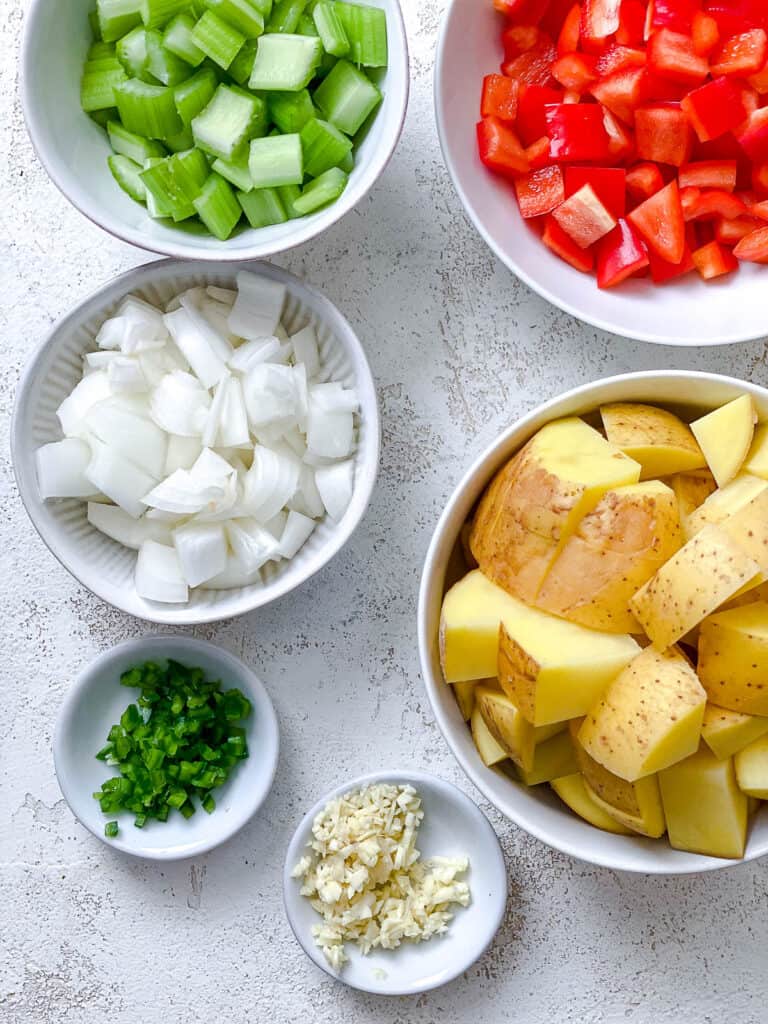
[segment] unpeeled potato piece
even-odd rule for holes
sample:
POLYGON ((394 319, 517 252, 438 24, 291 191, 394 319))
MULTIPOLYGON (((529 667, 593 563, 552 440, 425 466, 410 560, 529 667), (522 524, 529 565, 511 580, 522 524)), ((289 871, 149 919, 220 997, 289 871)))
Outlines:
POLYGON ((550 786, 570 810, 593 826, 610 833, 621 835, 633 835, 632 831, 617 822, 598 805, 590 794, 581 773, 574 773, 551 781, 550 786))
POLYGON ((486 767, 492 767, 509 759, 508 752, 498 742, 489 731, 477 705, 472 712, 470 723, 472 737, 479 754, 486 767))
POLYGON ((706 460, 689 426, 668 410, 651 405, 636 403, 616 403, 601 407, 600 412, 607 439, 642 466, 640 480, 649 480, 706 467, 706 460))
POLYGON ((699 677, 711 701, 721 707, 748 715, 768 716, 768 602, 755 602, 751 604, 716 613, 703 622, 700 630, 698 668, 699 677))
POLYGON ((745 394, 691 423, 691 430, 705 456, 708 465, 719 487, 724 486, 738 474, 748 456, 752 444, 757 417, 752 396, 745 394))
POLYGON ((475 691, 476 704, 491 734, 506 751, 515 764, 525 771, 532 772, 534 768, 535 751, 538 746, 565 728, 565 722, 537 728, 528 722, 504 692, 486 685, 479 685, 475 691))
POLYGON ((691 528, 691 520, 694 514, 717 488, 714 479, 708 471, 704 474, 690 473, 673 475, 667 482, 673 490, 678 502, 678 512, 685 540, 689 539, 696 531, 691 528))
POLYGON ((734 761, 737 780, 739 787, 747 796, 761 800, 768 800, 768 736, 757 739, 736 754, 734 761))
POLYGON ((689 515, 687 530, 689 539, 709 524, 722 524, 728 517, 737 512, 763 492, 768 491, 768 481, 748 473, 741 473, 726 485, 712 492, 696 510, 689 515))
POLYGON ((768 717, 758 717, 737 712, 710 704, 706 707, 702 729, 702 738, 718 759, 724 759, 733 756, 751 743, 768 733, 768 717))

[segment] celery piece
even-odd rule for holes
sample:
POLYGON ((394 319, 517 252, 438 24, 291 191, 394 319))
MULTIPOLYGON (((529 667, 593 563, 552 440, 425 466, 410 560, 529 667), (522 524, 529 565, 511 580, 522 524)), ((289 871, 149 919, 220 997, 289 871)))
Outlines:
POLYGON ((271 33, 295 33, 299 20, 307 4, 307 0, 277 0, 273 7, 270 17, 267 23, 267 30, 271 33))
POLYGON ((245 42, 245 36, 208 9, 195 25, 192 31, 192 39, 197 46, 220 67, 227 69, 230 65, 245 42))
POLYGON ((299 19, 296 30, 296 34, 319 37, 312 15, 305 11, 299 19))
POLYGON ((288 34, 266 34, 259 39, 256 57, 249 84, 250 88, 256 90, 297 92, 307 87, 322 56, 322 44, 319 38, 288 34))
POLYGON ((117 56, 115 44, 98 41, 92 44, 87 53, 87 61, 92 61, 115 58, 117 56))
POLYGON ((214 161, 211 169, 220 175, 242 192, 248 192, 253 188, 253 184, 248 166, 248 150, 244 150, 230 161, 225 161, 219 158, 214 161))
POLYGON ((350 174, 354 168, 355 164, 354 155, 351 149, 338 163, 339 168, 346 173, 350 174))
POLYGON ((119 39, 141 22, 140 9, 140 0, 97 0, 97 12, 101 36, 104 41, 111 42, 119 39))
POLYGON ((350 42, 345 30, 344 25, 337 11, 335 2, 331 0, 323 0, 315 6, 313 13, 314 24, 316 28, 326 52, 338 57, 346 55, 350 49, 350 42))
POLYGON ((260 98, 246 93, 235 87, 219 85, 208 105, 193 120, 191 125, 196 145, 205 151, 225 160, 230 160, 235 153, 250 136, 264 103, 260 98))
POLYGON ((316 71, 316 78, 320 80, 324 79, 340 59, 331 54, 324 52, 321 60, 316 71))
POLYGON ((301 131, 301 138, 305 172, 313 178, 338 165, 352 149, 352 141, 331 123, 315 118, 307 122, 301 131))
POLYGON ((147 28, 155 28, 164 25, 177 15, 189 7, 189 0, 141 0, 140 7, 142 21, 147 28))
POLYGON ((273 0, 251 0, 252 4, 259 12, 266 21, 269 17, 273 8, 273 0))
POLYGON ((298 133, 294 133, 252 140, 250 145, 249 170, 255 188, 274 187, 294 184, 299 185, 303 182, 304 172, 301 140, 298 133))
POLYGON ((141 178, 142 167, 126 156, 118 154, 114 154, 108 157, 108 165, 113 176, 122 189, 134 200, 140 202, 146 202, 146 188, 141 178))
POLYGON ((244 86, 247 84, 251 75, 258 45, 256 39, 247 39, 230 65, 228 72, 229 76, 239 85, 244 86))
POLYGON ((223 241, 230 237, 242 214, 242 209, 229 183, 218 174, 212 173, 208 178, 199 195, 194 201, 194 207, 203 223, 215 237, 223 241))
POLYGON ((189 14, 181 13, 174 18, 165 29, 163 36, 163 47, 192 67, 198 67, 205 58, 205 54, 194 42, 192 38, 192 32, 195 22, 189 14))
POLYGON ((131 31, 117 42, 116 49, 116 54, 129 77, 138 78, 143 81, 154 83, 154 77, 148 72, 147 34, 145 29, 140 26, 131 31))
POLYGON ((169 137, 164 140, 164 144, 171 153, 182 152, 194 147, 195 144, 193 135, 190 128, 186 127, 179 133, 169 137))
POLYGON ((89 112, 88 115, 96 124, 105 129, 110 121, 115 121, 118 117, 118 112, 116 108, 105 108, 89 112))
POLYGON ((276 189, 266 188, 237 192, 237 198, 251 227, 258 228, 269 226, 287 221, 288 217, 279 194, 276 189))
POLYGON ((162 34, 156 30, 147 30, 146 34, 147 50, 147 68, 151 75, 165 85, 175 86, 189 78, 193 72, 189 64, 164 47, 162 34))
POLYGON ((349 177, 337 166, 326 171, 308 183, 302 191, 301 195, 294 202, 294 207, 302 216, 310 213, 334 201, 341 195, 345 188, 349 177))
POLYGON ((314 92, 313 99, 329 121, 348 135, 354 135, 381 101, 381 93, 365 74, 348 61, 341 58, 314 92))
POLYGON ((145 137, 162 140, 177 134, 182 130, 183 125, 177 112, 174 100, 174 91, 171 87, 150 85, 134 79, 122 83, 114 88, 114 95, 121 121, 125 128, 145 137))
POLYGON ((289 133, 301 131, 305 124, 317 114, 308 91, 306 89, 298 92, 270 92, 267 96, 267 105, 272 122, 284 133, 289 133))
POLYGON ((125 71, 116 57, 93 61, 88 61, 85 65, 81 85, 81 107, 86 112, 116 107, 115 88, 127 82, 125 71))
MULTIPOLYGON (((168 206, 168 201, 161 198, 157 198, 148 188, 146 191, 146 202, 148 214, 154 219, 169 218, 171 212, 168 206)), ((145 172, 166 162, 165 158, 151 158, 143 164, 143 172, 145 172)), ((144 183, 143 175, 142 182, 144 183)))
POLYGON ((387 67, 388 58, 386 12, 381 8, 334 0, 333 7, 342 24, 350 44, 349 59, 358 66, 375 67, 387 67))
POLYGON ((101 30, 98 16, 98 12, 96 9, 89 11, 88 16, 89 23, 94 40, 97 42, 102 40, 101 30))
POLYGON ((206 158, 199 150, 191 149, 184 152, 177 153, 168 159, 177 194, 186 198, 191 202, 199 195, 210 173, 210 169, 206 158))
POLYGON ((148 139, 133 132, 128 131, 120 122, 111 121, 106 125, 111 147, 115 153, 126 157, 138 165, 140 171, 146 161, 153 157, 164 157, 166 154, 163 146, 157 141, 148 139))
POLYGON ((296 219, 302 216, 295 208, 295 200, 301 196, 301 188, 297 185, 278 186, 277 191, 287 215, 288 219, 296 219))
POLYGON ((165 216, 171 216, 176 223, 196 215, 193 201, 200 193, 209 173, 208 165, 203 154, 193 149, 185 153, 175 154, 164 160, 156 162, 141 172, 141 179, 147 190, 153 197, 165 216))
POLYGON ((218 85, 218 79, 212 68, 204 68, 173 90, 176 109, 184 126, 189 126, 191 122, 207 105, 215 92, 218 85))
POLYGON ((246 39, 258 38, 264 31, 264 19, 260 11, 248 0, 206 0, 207 7, 235 29, 243 34, 246 39))

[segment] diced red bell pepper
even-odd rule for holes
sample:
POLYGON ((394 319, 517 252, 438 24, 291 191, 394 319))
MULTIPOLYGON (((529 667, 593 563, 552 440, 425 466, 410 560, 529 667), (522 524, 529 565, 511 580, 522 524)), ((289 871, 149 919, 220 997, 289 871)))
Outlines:
POLYGON ((748 210, 743 201, 732 193, 716 189, 703 191, 695 187, 682 188, 680 196, 685 222, 703 219, 713 219, 717 217, 723 217, 727 219, 735 219, 746 214, 748 210))
POLYGON ((741 260, 762 264, 768 263, 768 225, 754 231, 738 242, 733 251, 735 256, 741 260))
POLYGON ((731 251, 723 246, 715 240, 699 248, 692 253, 692 258, 695 266, 704 280, 710 280, 730 273, 738 269, 738 261, 731 251))
POLYGON ((752 186, 758 193, 768 193, 768 163, 763 163, 752 166, 752 186))
POLYGON ((528 0, 493 0, 493 5, 496 11, 510 18, 523 18, 528 0))
POLYGON ((615 228, 597 244, 597 281, 600 288, 614 287, 649 265, 648 255, 641 238, 627 221, 620 219, 615 228))
POLYGON ((683 254, 679 262, 673 263, 662 258, 649 247, 648 252, 651 276, 655 284, 664 284, 683 276, 695 269, 690 245, 686 240, 683 250, 683 254))
POLYGON ((519 85, 518 81, 499 74, 491 74, 484 77, 481 101, 481 117, 494 116, 506 121, 515 121, 517 113, 519 85))
POLYGON ((629 169, 626 173, 626 190, 633 199, 644 200, 654 195, 664 187, 664 180, 658 167, 652 163, 640 163, 629 169))
POLYGON ((722 244, 733 247, 743 238, 757 229, 759 223, 750 217, 743 217, 730 220, 720 217, 714 221, 715 239, 722 244))
POLYGON ((763 221, 768 221, 768 200, 764 200, 759 202, 755 202, 748 206, 748 208, 750 215, 763 221))
POLYGON ((596 70, 596 58, 587 54, 571 53, 559 58, 553 65, 551 71, 554 78, 566 89, 582 93, 600 77, 596 70))
POLYGON ((700 0, 652 0, 650 23, 652 29, 667 28, 679 33, 690 33, 695 15, 700 12, 701 7, 700 0))
POLYGON ((729 192, 733 192, 736 188, 737 174, 737 162, 733 160, 723 160, 721 161, 702 161, 691 163, 681 166, 678 177, 678 182, 681 189, 686 187, 711 188, 729 192))
POLYGON ((611 162, 618 163, 631 159, 635 153, 635 146, 634 139, 629 129, 608 109, 603 106, 603 122, 609 141, 609 151, 611 162))
POLYGON ((547 11, 541 21, 541 27, 549 34, 551 38, 556 39, 567 16, 571 10, 574 4, 574 0, 550 0, 547 11))
POLYGON ((644 239, 650 250, 671 264, 679 264, 682 259, 685 247, 685 225, 677 182, 673 180, 660 191, 644 201, 628 215, 628 219, 644 239))
POLYGON ((768 94, 768 62, 755 74, 750 76, 748 80, 750 86, 762 97, 768 94))
POLYGON ((756 110, 750 115, 745 126, 741 128, 737 138, 742 148, 752 161, 758 163, 768 161, 768 106, 756 110))
POLYGON ((646 15, 645 5, 639 0, 623 0, 620 11, 620 24, 615 36, 618 45, 632 47, 643 45, 645 40, 644 36, 646 15))
POLYGON ((581 35, 583 39, 592 40, 602 40, 612 35, 618 30, 620 23, 619 13, 621 5, 621 0, 583 0, 581 16, 581 35))
POLYGON ((558 207, 565 200, 565 189, 563 171, 557 164, 537 170, 514 181, 521 214, 525 219, 546 215, 558 207))
POLYGON ((531 171, 540 169, 549 166, 550 161, 549 156, 549 139, 545 136, 528 146, 525 151, 531 171))
POLYGON ((616 219, 623 217, 626 209, 626 171, 622 168, 568 166, 565 170, 565 198, 570 197, 582 189, 584 185, 589 184, 605 207, 616 219))
POLYGON ((527 24, 510 26, 503 31, 501 36, 505 62, 509 62, 522 55, 534 49, 548 39, 537 26, 527 24))
POLYGON ((634 112, 642 100, 642 86, 645 72, 643 68, 630 68, 615 73, 592 86, 590 90, 591 94, 601 103, 621 120, 631 126, 634 122, 634 112))
POLYGON ((485 117, 477 125, 477 137, 480 159, 488 168, 500 174, 513 178, 529 172, 529 166, 525 151, 514 131, 506 124, 496 117, 485 117))
POLYGON ((620 70, 633 67, 643 67, 646 62, 646 55, 644 50, 615 45, 609 45, 602 54, 595 58, 595 68, 600 77, 606 77, 620 70))
POLYGON ((542 240, 548 248, 576 269, 585 273, 590 273, 594 266, 594 254, 592 250, 580 248, 560 226, 551 214, 546 219, 542 240))
POLYGON ((711 72, 712 76, 725 75, 735 76, 746 78, 762 69, 768 57, 768 37, 763 29, 756 28, 725 40, 714 53, 711 59, 711 72))
POLYGON ((706 57, 713 51, 720 41, 720 34, 717 22, 712 16, 701 11, 697 11, 692 20, 691 33, 693 41, 694 50, 699 56, 706 57))
POLYGON ((664 102, 680 103, 689 91, 689 86, 680 82, 665 78, 647 69, 643 78, 641 92, 642 96, 641 103, 644 104, 664 102))
POLYGON ((644 160, 668 164, 679 167, 689 161, 693 146, 693 132, 685 114, 679 107, 656 106, 638 109, 635 114, 635 137, 638 156, 644 160))
POLYGON ((569 11, 561 27, 557 42, 557 51, 559 56, 574 52, 578 49, 580 34, 580 28, 581 10, 580 6, 577 2, 569 11))
POLYGON ((537 85, 521 84, 518 97, 517 130, 521 140, 526 146, 534 144, 542 137, 547 135, 545 112, 546 105, 559 103, 562 98, 561 92, 552 88, 537 85))
POLYGON ((681 105, 702 142, 714 139, 738 127, 749 114, 742 90, 724 75, 690 92, 682 101, 681 105))
POLYGON ((734 35, 748 28, 757 27, 768 29, 768 13, 766 9, 764 0, 705 0, 704 9, 717 20, 722 37, 734 35))
POLYGON ((696 54, 691 36, 676 32, 663 28, 653 33, 649 39, 647 56, 648 68, 662 77, 689 85, 696 85, 704 81, 709 72, 709 67, 706 59, 696 54))
POLYGON ((605 162, 610 156, 608 136, 604 126, 601 107, 597 104, 554 104, 546 106, 545 111, 547 134, 550 140, 550 155, 552 160, 562 162, 605 162))
POLYGON ((541 33, 538 42, 529 49, 515 57, 502 63, 501 70, 504 75, 530 84, 547 85, 552 83, 551 66, 556 56, 555 46, 545 34, 541 33))
POLYGON ((587 249, 606 235, 615 227, 617 220, 604 205, 591 185, 587 184, 568 198, 554 211, 552 215, 565 232, 583 249, 587 249))

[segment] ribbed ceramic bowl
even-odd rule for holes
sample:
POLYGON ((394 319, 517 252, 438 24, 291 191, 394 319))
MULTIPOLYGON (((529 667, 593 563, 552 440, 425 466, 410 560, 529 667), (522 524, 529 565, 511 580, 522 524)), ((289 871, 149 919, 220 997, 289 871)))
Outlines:
POLYGON ((91 39, 87 13, 95 7, 95 0, 32 0, 26 11, 20 74, 21 96, 26 122, 34 147, 53 182, 78 210, 110 233, 134 245, 169 256, 223 261, 267 258, 316 237, 346 214, 367 194, 384 170, 400 138, 407 106, 409 83, 407 39, 398 0, 364 0, 386 11, 390 62, 379 83, 384 96, 376 117, 355 152, 355 166, 346 189, 338 201, 312 215, 261 229, 243 229, 225 242, 169 222, 150 219, 144 207, 130 199, 115 182, 106 163, 111 151, 105 134, 80 108, 80 83, 86 55, 91 39))
MULTIPOLYGON (((478 754, 449 686, 444 683, 440 666, 438 638, 440 611, 444 593, 466 570, 459 539, 460 530, 495 472, 544 424, 559 417, 589 413, 604 403, 623 401, 651 402, 692 414, 710 410, 745 392, 752 394, 761 419, 768 420, 768 390, 752 383, 718 375, 680 371, 630 373, 583 385, 540 406, 514 423, 476 459, 454 490, 438 522, 426 558, 419 597, 418 630, 422 672, 435 717, 453 753, 471 780, 499 811, 522 828, 551 847, 584 861, 615 869, 652 874, 685 874, 726 867, 741 863, 673 850, 666 842, 613 835, 594 828, 569 811, 547 786, 525 787, 498 770, 486 768, 478 754)), ((745 860, 752 860, 768 853, 768 809, 764 808, 752 823, 745 860)))
POLYGON ((11 442, 13 463, 20 494, 31 520, 50 550, 77 579, 103 600, 139 618, 159 623, 189 625, 233 617, 265 605, 297 587, 324 566, 344 546, 365 513, 377 476, 380 430, 375 387, 363 348, 348 322, 329 300, 288 272, 268 264, 234 265, 169 260, 151 263, 121 275, 75 308, 53 328, 25 369, 16 393, 11 442), (268 564, 263 571, 263 583, 224 591, 194 589, 187 605, 166 605, 143 600, 136 594, 133 581, 136 554, 106 537, 87 523, 85 502, 73 499, 42 502, 37 486, 34 453, 39 446, 62 437, 55 411, 82 375, 81 358, 84 352, 95 349, 94 338, 102 322, 112 315, 126 294, 136 294, 150 302, 163 305, 175 294, 197 285, 233 286, 240 268, 286 284, 288 295, 283 322, 290 331, 310 322, 316 327, 323 363, 330 376, 358 389, 361 405, 353 498, 341 522, 322 521, 293 560, 268 564))

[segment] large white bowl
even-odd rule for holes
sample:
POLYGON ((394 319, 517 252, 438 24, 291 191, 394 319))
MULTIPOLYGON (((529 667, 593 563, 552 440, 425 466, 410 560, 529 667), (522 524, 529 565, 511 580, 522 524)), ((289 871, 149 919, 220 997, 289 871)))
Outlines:
MULTIPOLYGON (((445 590, 466 571, 460 549, 459 534, 472 509, 496 471, 544 424, 559 417, 588 413, 604 403, 620 401, 652 402, 688 412, 709 410, 745 392, 752 394, 761 419, 768 419, 768 390, 754 384, 713 374, 678 371, 629 373, 583 385, 538 407, 510 427, 478 457, 456 487, 438 523, 427 554, 419 595, 418 630, 422 673, 437 722, 460 765, 482 793, 501 813, 543 842, 578 859, 609 868, 653 874, 682 874, 716 869, 741 863, 673 850, 666 842, 608 834, 593 827, 571 813, 545 785, 528 789, 499 771, 483 766, 449 686, 442 680, 438 644, 440 608, 445 590)), ((745 857, 746 861, 768 854, 768 810, 763 808, 752 826, 745 857)))
POLYGON ((390 62, 380 82, 384 98, 369 131, 355 152, 355 166, 344 194, 334 203, 313 215, 260 229, 243 229, 225 242, 149 217, 144 206, 131 200, 115 182, 107 165, 110 148, 105 133, 80 108, 80 79, 91 38, 87 13, 95 7, 95 0, 32 0, 25 17, 20 76, 22 104, 31 139, 40 159, 56 186, 84 215, 114 235, 137 246, 170 256, 214 260, 242 260, 266 258, 312 239, 340 219, 366 195, 386 167, 399 139, 407 107, 409 79, 407 42, 399 0, 364 0, 386 11, 390 62))
POLYGON ((498 258, 531 288, 563 310, 596 327, 644 341, 684 346, 703 346, 743 341, 764 336, 768 328, 764 307, 768 273, 764 268, 744 263, 737 274, 707 284, 694 273, 660 288, 647 279, 639 279, 608 290, 599 290, 594 277, 582 274, 551 253, 521 218, 512 185, 487 170, 478 158, 475 131, 479 108, 483 75, 498 71, 501 58, 500 34, 503 22, 490 0, 451 0, 438 45, 434 84, 437 125, 445 162, 469 218, 498 258))
POLYGON ((268 264, 235 265, 167 260, 142 266, 121 275, 80 304, 52 329, 27 365, 17 389, 11 435, 12 459, 21 498, 40 536, 66 569, 99 597, 122 610, 146 620, 164 624, 191 625, 233 617, 265 605, 300 585, 327 563, 346 543, 365 513, 377 476, 380 441, 380 426, 374 382, 363 348, 348 322, 326 297, 288 272, 268 264), (36 479, 34 452, 40 445, 62 438, 56 409, 82 375, 82 354, 95 348, 94 339, 99 328, 129 293, 161 306, 182 290, 200 285, 233 286, 239 268, 284 283, 288 293, 283 321, 288 329, 296 329, 310 321, 316 328, 324 367, 332 377, 358 389, 361 406, 353 495, 350 505, 339 523, 323 519, 293 560, 268 564, 262 571, 263 583, 235 589, 218 591, 193 589, 186 605, 165 605, 140 599, 134 588, 135 552, 114 542, 87 523, 85 502, 73 499, 42 501, 36 479))

